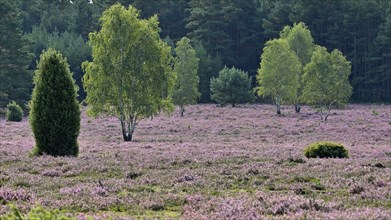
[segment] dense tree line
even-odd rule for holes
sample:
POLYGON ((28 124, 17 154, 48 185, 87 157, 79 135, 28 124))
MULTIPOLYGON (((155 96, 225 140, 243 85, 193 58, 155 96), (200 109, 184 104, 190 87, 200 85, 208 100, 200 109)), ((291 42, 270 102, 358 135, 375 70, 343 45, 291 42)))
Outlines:
POLYGON ((255 76, 259 67, 262 49, 268 40, 279 37, 280 32, 286 25, 291 26, 295 23, 304 22, 311 32, 314 41, 318 44, 324 46, 329 50, 338 49, 348 58, 352 65, 351 83, 353 87, 352 101, 369 102, 391 102, 391 3, 387 0, 248 0, 118 0, 81 0, 65 1, 33 0, 29 1, 15 0, 0 0, 2 15, 0 23, 2 35, 0 47, 1 51, 0 58, 0 103, 3 108, 11 99, 25 105, 30 98, 32 74, 30 70, 35 69, 36 61, 43 49, 53 48, 60 51, 67 59, 74 77, 79 87, 79 100, 86 98, 81 81, 83 74, 80 63, 91 58, 91 50, 88 45, 88 34, 100 29, 99 20, 103 11, 116 2, 126 5, 130 4, 139 9, 141 18, 148 18, 157 13, 159 20, 160 36, 172 45, 185 36, 189 38, 199 60, 198 76, 200 81, 199 86, 201 95, 199 101, 210 102, 210 79, 217 76, 224 65, 241 69, 249 73, 255 87, 255 76))

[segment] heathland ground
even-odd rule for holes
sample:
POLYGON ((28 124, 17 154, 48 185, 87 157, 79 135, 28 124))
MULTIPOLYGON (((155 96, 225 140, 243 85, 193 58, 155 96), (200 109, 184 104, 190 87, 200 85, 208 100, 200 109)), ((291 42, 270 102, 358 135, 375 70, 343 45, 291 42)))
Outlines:
POLYGON ((177 110, 171 116, 163 115, 142 121, 135 132, 133 142, 123 142, 119 122, 116 118, 102 117, 93 120, 83 113, 79 139, 80 153, 78 157, 28 157, 35 141, 26 118, 21 123, 0 121, 0 215, 8 213, 12 204, 24 212, 35 206, 61 210, 81 219, 87 216, 105 219, 110 216, 116 219, 146 218, 221 219, 386 219, 391 217, 391 105, 349 105, 344 109, 333 110, 327 122, 322 122, 318 114, 308 107, 304 107, 301 114, 295 114, 292 106, 284 106, 282 116, 277 116, 272 105, 245 105, 235 108, 210 105, 194 105, 186 108, 185 117, 180 117, 177 110), (318 141, 333 141, 341 143, 349 150, 350 159, 306 159, 302 150, 309 144, 318 141))

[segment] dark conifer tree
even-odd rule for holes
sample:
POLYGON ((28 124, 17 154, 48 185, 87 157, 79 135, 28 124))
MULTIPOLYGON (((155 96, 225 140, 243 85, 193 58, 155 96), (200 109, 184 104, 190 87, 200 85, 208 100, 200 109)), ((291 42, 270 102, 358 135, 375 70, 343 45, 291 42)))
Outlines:
POLYGON ((0 1, 0 12, 1 16, 0 27, 0 108, 4 108, 11 100, 15 101, 19 104, 24 107, 27 103, 30 97, 31 85, 31 81, 32 77, 30 72, 27 69, 30 62, 30 57, 27 48, 28 42, 23 37, 21 29, 21 17, 15 1, 11 0, 0 1))
POLYGON ((32 130, 34 134, 36 145, 33 153, 36 155, 47 154, 55 156, 78 156, 78 146, 77 139, 79 134, 80 124, 80 109, 79 104, 76 99, 76 87, 71 75, 68 64, 61 54, 53 49, 50 49, 41 55, 37 70, 35 74, 34 82, 35 86, 33 93, 29 119, 32 130))

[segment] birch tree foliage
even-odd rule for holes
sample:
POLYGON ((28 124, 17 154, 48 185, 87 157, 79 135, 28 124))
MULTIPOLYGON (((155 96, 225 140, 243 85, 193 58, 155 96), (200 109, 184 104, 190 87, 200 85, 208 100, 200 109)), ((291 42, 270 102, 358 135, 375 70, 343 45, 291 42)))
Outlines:
POLYGON ((352 93, 352 88, 349 82, 349 76, 351 72, 351 64, 346 59, 340 51, 336 49, 329 53, 325 47, 317 46, 311 59, 311 63, 308 63, 304 70, 303 81, 304 86, 303 93, 303 100, 308 104, 318 109, 321 114, 321 119, 327 120, 329 114, 333 107, 346 105, 352 93))
POLYGON ((300 112, 301 107, 300 102, 302 91, 303 85, 301 85, 301 79, 304 72, 304 68, 306 64, 310 62, 315 45, 313 38, 310 31, 304 23, 300 22, 301 23, 294 24, 293 27, 287 26, 280 32, 280 37, 286 39, 289 45, 291 50, 296 54, 302 66, 301 70, 298 75, 299 79, 299 85, 296 97, 294 101, 295 107, 295 112, 300 112))
POLYGON ((286 39, 290 47, 295 53, 297 55, 300 62, 303 66, 310 62, 313 50, 315 45, 314 42, 313 38, 310 31, 306 25, 302 22, 299 23, 295 24, 294 23, 293 27, 287 26, 281 31, 280 36, 282 38, 286 39))
POLYGON ((89 43, 92 49, 93 62, 84 62, 82 66, 85 72, 84 85, 87 96, 86 101, 89 106, 88 114, 95 116, 102 114, 110 115, 120 119, 124 140, 130 142, 137 124, 140 120, 157 115, 161 110, 172 111, 171 93, 175 80, 175 75, 170 65, 172 59, 170 47, 159 38, 158 18, 154 16, 146 20, 139 18, 139 11, 133 7, 126 8, 119 4, 115 4, 105 11, 100 19, 101 23, 101 31, 89 33, 89 43))
POLYGON ((175 60, 175 65, 174 70, 178 77, 174 88, 173 97, 174 104, 180 105, 181 116, 183 116, 184 110, 185 112, 184 106, 188 104, 195 104, 197 100, 201 95, 198 90, 198 86, 200 81, 199 77, 197 73, 198 70, 199 60, 196 55, 196 51, 191 47, 189 38, 184 37, 184 38, 177 42, 175 51, 177 56, 175 60))
POLYGON ((281 104, 291 103, 294 101, 297 94, 297 89, 299 85, 298 76, 301 70, 301 64, 295 53, 289 47, 287 40, 283 39, 275 39, 267 42, 262 54, 260 67, 258 71, 257 78, 258 85, 257 90, 259 96, 267 97, 271 97, 277 108, 277 114, 281 114, 280 107, 281 104))

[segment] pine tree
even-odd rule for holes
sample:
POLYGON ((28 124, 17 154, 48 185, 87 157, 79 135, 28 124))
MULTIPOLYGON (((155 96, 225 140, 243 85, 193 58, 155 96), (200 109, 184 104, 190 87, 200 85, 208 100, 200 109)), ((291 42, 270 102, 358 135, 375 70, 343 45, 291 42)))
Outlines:
POLYGON ((217 76, 219 71, 223 68, 223 63, 221 58, 222 57, 218 55, 216 56, 212 56, 207 52, 205 48, 201 42, 198 42, 194 44, 194 46, 197 57, 199 60, 198 75, 200 80, 199 87, 199 91, 201 94, 199 101, 201 103, 209 103, 213 101, 210 98, 210 79, 217 76))
POLYGON ((79 104, 76 99, 76 88, 67 63, 60 53, 51 49, 41 55, 37 70, 35 74, 34 81, 35 87, 33 91, 29 120, 35 139, 36 145, 34 151, 35 155, 47 154, 55 156, 78 156, 78 146, 77 139, 79 134, 80 124, 80 109, 79 104))
POLYGON ((21 18, 15 1, 9 0, 0 1, 0 12, 1 16, 0 29, 0 101, 0 108, 4 108, 11 100, 15 101, 23 107, 26 105, 30 97, 31 83, 32 75, 27 69, 30 62, 30 56, 27 49, 28 42, 23 37, 21 29, 20 31, 21 23, 21 18))
POLYGON ((186 27, 190 32, 188 35, 192 40, 201 41, 207 50, 210 55, 214 56, 221 55, 224 63, 226 63, 233 56, 232 52, 229 47, 232 43, 229 35, 227 31, 228 27, 228 22, 226 22, 221 2, 220 0, 192 0, 189 4, 190 15, 186 27))
POLYGON ((230 68, 224 67, 219 73, 217 78, 212 77, 210 85, 211 93, 211 99, 215 101, 219 104, 223 106, 227 104, 231 104, 234 108, 238 103, 251 103, 254 99, 254 95, 251 90, 251 78, 248 77, 248 73, 234 67, 230 68))
POLYGON ((81 64, 87 59, 91 56, 91 50, 86 41, 79 35, 74 32, 70 32, 66 31, 62 33, 56 32, 48 33, 46 29, 40 25, 40 27, 34 26, 31 32, 28 36, 34 44, 34 51, 36 58, 41 54, 42 50, 47 50, 48 48, 52 48, 58 51, 66 58, 70 66, 70 69, 77 84, 79 89, 78 92, 78 100, 83 100, 86 95, 83 89, 81 80, 84 74, 81 68, 81 64))

